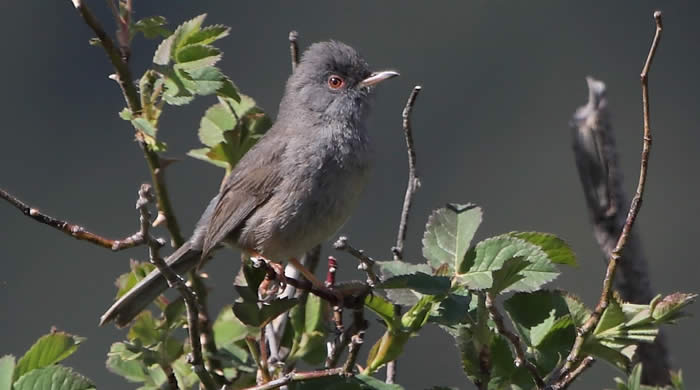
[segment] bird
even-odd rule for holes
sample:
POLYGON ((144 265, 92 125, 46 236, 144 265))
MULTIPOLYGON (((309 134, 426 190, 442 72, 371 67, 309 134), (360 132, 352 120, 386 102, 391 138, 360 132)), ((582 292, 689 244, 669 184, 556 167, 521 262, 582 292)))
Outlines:
MULTIPOLYGON (((294 71, 288 78, 275 122, 265 134, 241 159, 223 181, 218 193, 208 204, 189 239, 166 259, 166 263, 178 274, 183 274, 195 268, 215 250, 224 245, 238 249, 247 255, 258 256, 271 261, 288 261, 293 265, 304 268, 296 259, 315 246, 327 240, 338 231, 350 216, 368 180, 372 164, 372 146, 366 125, 372 93, 376 84, 399 75, 395 70, 371 71, 366 61, 353 47, 338 41, 326 41, 312 44, 306 49, 294 71)), ((155 269, 114 303, 101 318, 100 325, 114 321, 119 328, 128 325, 132 319, 168 288, 167 280, 155 269)), ((300 270, 308 279, 314 277, 306 270, 300 270)))

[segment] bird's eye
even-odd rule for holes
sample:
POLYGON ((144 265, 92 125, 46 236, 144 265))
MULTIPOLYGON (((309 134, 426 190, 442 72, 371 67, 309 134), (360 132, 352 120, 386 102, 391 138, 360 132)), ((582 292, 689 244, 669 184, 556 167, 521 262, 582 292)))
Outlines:
POLYGON ((335 75, 333 75, 329 77, 328 82, 328 86, 332 89, 338 89, 344 86, 345 83, 342 77, 335 75))

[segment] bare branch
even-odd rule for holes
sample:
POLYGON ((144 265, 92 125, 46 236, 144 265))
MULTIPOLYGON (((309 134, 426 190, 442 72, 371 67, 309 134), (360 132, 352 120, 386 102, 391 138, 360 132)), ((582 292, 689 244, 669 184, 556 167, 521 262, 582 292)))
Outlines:
POLYGON ((539 374, 535 365, 527 359, 520 338, 514 333, 508 330, 506 327, 502 316, 495 305, 494 298, 492 293, 486 293, 485 305, 496 327, 497 331, 509 341, 516 357, 515 360, 515 366, 520 367, 524 366, 529 372, 538 389, 544 389, 545 383, 539 374))
POLYGON ((135 247, 146 243, 141 231, 139 231, 121 240, 114 240, 106 238, 90 232, 81 226, 57 219, 41 212, 37 209, 29 206, 4 190, 0 188, 0 198, 4 199, 21 211, 25 215, 39 222, 47 225, 65 233, 76 239, 87 241, 98 246, 110 249, 113 251, 118 251, 135 247))
POLYGON ((334 249, 344 251, 357 258, 360 262, 358 269, 365 271, 367 274, 367 283, 370 287, 374 287, 381 282, 380 278, 376 274, 373 269, 375 262, 372 258, 366 255, 363 250, 358 250, 348 243, 348 238, 345 236, 341 236, 333 245, 334 249))
POLYGON ((149 260, 157 267, 159 271, 165 278, 171 288, 175 288, 179 291, 183 298, 186 306, 189 340, 192 348, 192 352, 188 359, 203 386, 208 390, 213 390, 217 387, 209 373, 206 369, 203 361, 198 318, 199 304, 197 297, 193 291, 178 274, 173 271, 167 264, 159 254, 159 250, 164 244, 163 240, 152 237, 149 232, 151 215, 148 209, 148 204, 154 197, 149 184, 143 184, 139 191, 139 197, 137 203, 137 208, 140 214, 140 220, 141 232, 146 241, 149 248, 149 260))
MULTIPOLYGON (((655 11, 654 16, 656 27, 654 38, 645 64, 641 74, 644 128, 643 133, 643 147, 641 157, 639 182, 627 216, 626 222, 611 256, 607 267, 600 299, 594 311, 589 318, 578 331, 574 344, 570 353, 566 358, 566 362, 559 373, 557 381, 550 388, 554 390, 564 389, 568 384, 563 384, 563 379, 573 373, 572 369, 579 366, 583 363, 580 355, 583 344, 598 323, 602 314, 608 305, 617 264, 621 256, 621 253, 629 239, 629 235, 639 212, 645 187, 650 150, 652 141, 650 123, 648 87, 648 73, 659 43, 663 27, 662 20, 662 15, 660 11, 655 11)), ((583 367, 579 372, 583 372, 583 367)))
POLYGON ((344 372, 348 374, 352 373, 358 356, 359 351, 364 341, 365 330, 367 329, 368 324, 364 317, 364 307, 360 307, 360 308, 353 310, 353 323, 352 327, 354 332, 351 338, 348 355, 347 359, 343 366, 344 372))
POLYGON ((420 181, 416 174, 416 156, 412 133, 411 120, 411 115, 415 101, 422 88, 421 86, 415 86, 410 94, 402 114, 402 122, 407 148, 409 173, 407 186, 401 215, 396 244, 392 249, 394 260, 403 260, 403 250, 406 237, 408 219, 412 203, 412 199, 415 193, 420 186, 420 181))

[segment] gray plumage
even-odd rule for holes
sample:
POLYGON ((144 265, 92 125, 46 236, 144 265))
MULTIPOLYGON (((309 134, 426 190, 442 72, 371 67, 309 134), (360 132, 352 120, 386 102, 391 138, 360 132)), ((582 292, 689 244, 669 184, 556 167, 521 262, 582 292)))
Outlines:
MULTIPOLYGON (((250 252, 256 252, 271 260, 281 261, 301 257, 305 252, 334 234, 349 217, 367 180, 371 164, 371 148, 365 124, 372 85, 398 74, 391 71, 372 73, 366 63, 354 49, 342 43, 333 41, 313 44, 304 54, 298 66, 288 80, 276 122, 251 150, 241 159, 204 212, 189 241, 166 260, 179 274, 195 267, 199 261, 222 243, 250 252)), ((164 278, 155 270, 113 305, 101 318, 101 324, 114 320, 122 327, 167 288, 164 278)))

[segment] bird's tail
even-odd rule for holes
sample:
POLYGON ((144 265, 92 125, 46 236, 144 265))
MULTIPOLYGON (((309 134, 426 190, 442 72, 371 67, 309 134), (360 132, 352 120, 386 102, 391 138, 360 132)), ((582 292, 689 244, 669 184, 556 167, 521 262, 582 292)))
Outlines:
MULTIPOLYGON (((162 293, 167 290, 168 285, 166 280, 157 269, 154 270, 118 300, 103 314, 100 321, 100 326, 113 320, 118 327, 124 327, 162 293)), ((166 263, 177 273, 181 275, 193 269, 198 263, 201 257, 201 251, 193 248, 189 241, 179 248, 171 255, 166 259, 166 263)))

